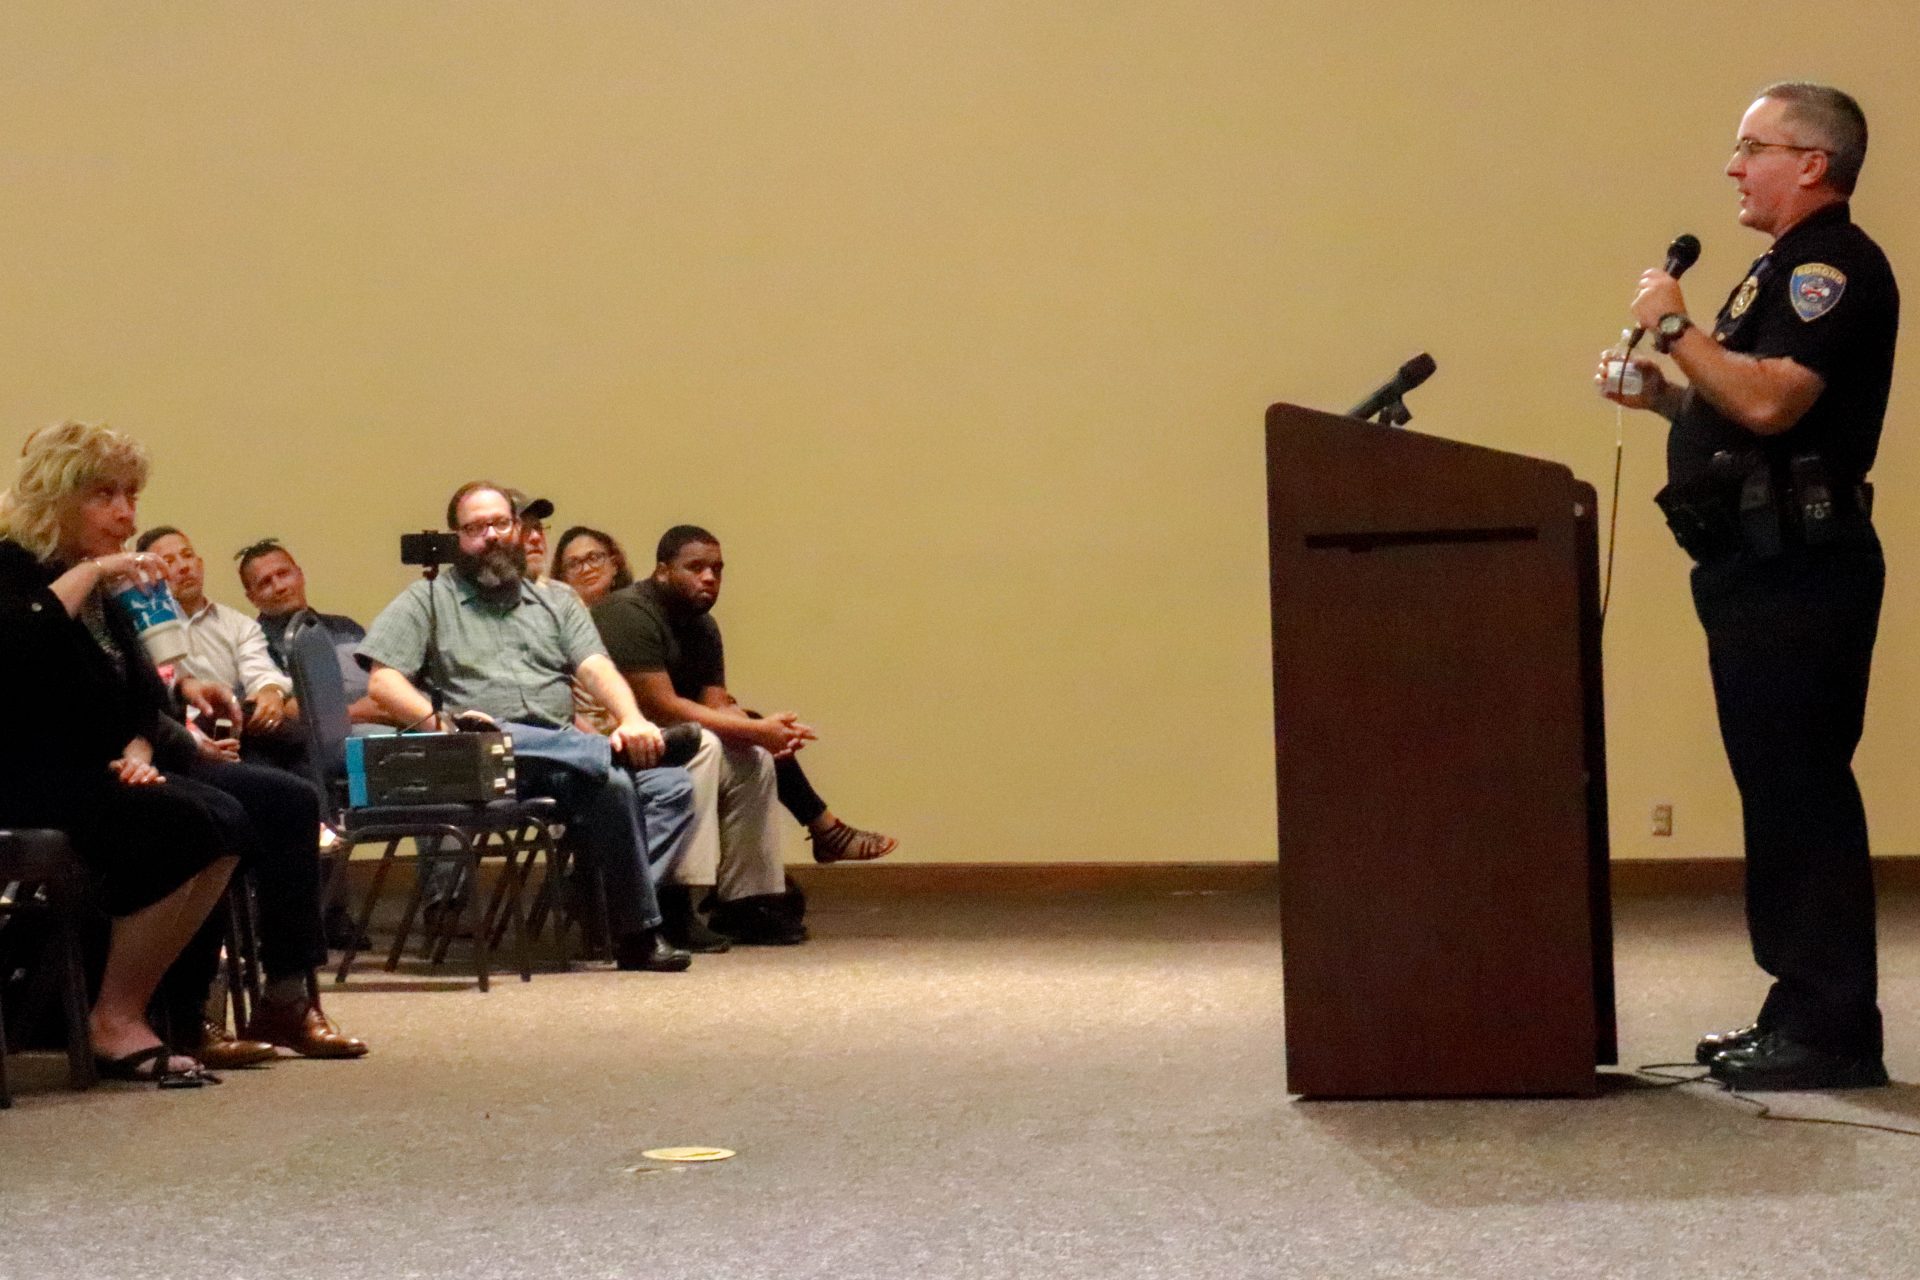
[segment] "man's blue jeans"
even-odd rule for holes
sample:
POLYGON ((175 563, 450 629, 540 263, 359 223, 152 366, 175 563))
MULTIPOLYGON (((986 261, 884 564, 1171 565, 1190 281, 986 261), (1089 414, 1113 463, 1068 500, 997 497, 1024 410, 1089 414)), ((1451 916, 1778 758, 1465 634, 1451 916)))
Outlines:
POLYGON ((559 801, 566 821, 580 832, 582 852, 600 871, 606 883, 609 927, 616 939, 659 925, 662 920, 655 888, 687 846, 693 830, 693 783, 685 768, 658 768, 634 771, 613 762, 608 739, 574 729, 552 729, 515 723, 503 726, 512 737, 521 796, 550 796, 559 801))
MULTIPOLYGON (((690 774, 683 768, 655 768, 637 772, 613 763, 608 739, 581 731, 512 723, 501 726, 512 736, 519 794, 524 797, 551 797, 559 801, 564 821, 578 832, 582 855, 601 871, 606 887, 609 931, 618 939, 662 923, 655 887, 675 864, 693 837, 694 789, 690 774)), ((462 864, 443 861, 429 870, 427 901, 449 900, 461 891, 462 864)))

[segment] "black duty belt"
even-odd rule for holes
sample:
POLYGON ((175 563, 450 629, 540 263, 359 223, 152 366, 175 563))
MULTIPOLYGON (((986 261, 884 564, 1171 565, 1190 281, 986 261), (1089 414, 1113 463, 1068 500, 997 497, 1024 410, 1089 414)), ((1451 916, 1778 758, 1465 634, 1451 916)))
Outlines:
POLYGON ((1842 544, 1871 535, 1872 485, 1861 478, 1836 475, 1817 453, 1772 459, 1758 450, 1716 452, 1702 475, 1662 489, 1656 498, 1679 545, 1697 562, 1706 564, 1740 555, 1767 560, 1793 548, 1842 544))

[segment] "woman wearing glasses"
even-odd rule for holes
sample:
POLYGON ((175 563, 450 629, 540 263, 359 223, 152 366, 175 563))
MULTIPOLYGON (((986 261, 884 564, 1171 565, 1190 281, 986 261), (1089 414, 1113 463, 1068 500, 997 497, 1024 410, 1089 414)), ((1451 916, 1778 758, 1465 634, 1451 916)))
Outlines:
POLYGON ((565 531, 557 544, 554 556, 556 576, 564 583, 573 588, 590 609, 612 591, 631 585, 633 577, 624 551, 610 534, 585 526, 574 526, 565 531))

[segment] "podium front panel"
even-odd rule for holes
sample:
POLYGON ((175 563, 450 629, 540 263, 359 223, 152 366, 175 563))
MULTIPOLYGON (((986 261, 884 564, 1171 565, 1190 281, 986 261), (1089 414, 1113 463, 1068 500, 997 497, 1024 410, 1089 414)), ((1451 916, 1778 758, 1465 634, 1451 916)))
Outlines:
POLYGON ((1592 1093, 1599 1032, 1596 954, 1590 821, 1589 703, 1584 684, 1579 522, 1591 494, 1558 464, 1277 405, 1268 422, 1276 744, 1289 1090, 1310 1096, 1351 1097, 1592 1093))

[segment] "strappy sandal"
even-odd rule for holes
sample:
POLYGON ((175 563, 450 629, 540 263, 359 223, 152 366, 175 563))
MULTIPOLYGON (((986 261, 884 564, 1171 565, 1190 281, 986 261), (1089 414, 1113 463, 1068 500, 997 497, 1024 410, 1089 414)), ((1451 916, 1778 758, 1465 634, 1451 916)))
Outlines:
POLYGON ((856 828, 839 819, 834 825, 818 835, 810 832, 808 836, 813 845, 813 856, 816 863, 826 864, 844 861, 868 861, 884 857, 898 847, 898 839, 876 832, 856 828))
POLYGON ((176 1070, 171 1067, 171 1059, 177 1055, 165 1044, 157 1044, 116 1058, 95 1057, 96 1072, 103 1079, 152 1084, 161 1089, 199 1088, 208 1084, 220 1084, 220 1079, 196 1061, 189 1069, 176 1070))

